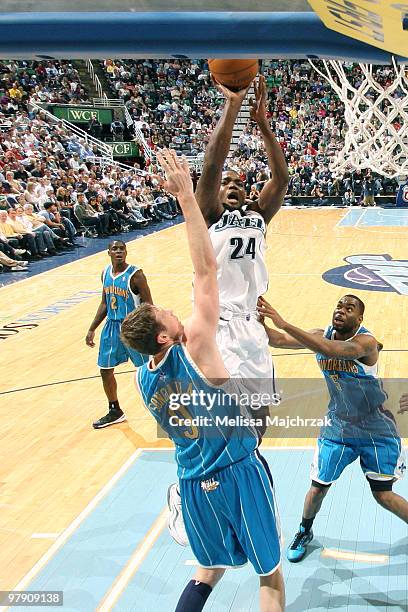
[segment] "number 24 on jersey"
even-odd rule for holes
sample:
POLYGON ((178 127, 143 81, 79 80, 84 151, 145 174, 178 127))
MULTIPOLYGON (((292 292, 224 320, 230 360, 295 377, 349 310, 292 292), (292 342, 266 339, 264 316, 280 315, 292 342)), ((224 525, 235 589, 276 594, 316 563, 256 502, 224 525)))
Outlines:
POLYGON ((230 257, 231 260, 241 259, 245 257, 249 257, 255 259, 256 242, 254 237, 250 237, 247 241, 240 237, 230 238, 230 244, 232 251, 230 257))

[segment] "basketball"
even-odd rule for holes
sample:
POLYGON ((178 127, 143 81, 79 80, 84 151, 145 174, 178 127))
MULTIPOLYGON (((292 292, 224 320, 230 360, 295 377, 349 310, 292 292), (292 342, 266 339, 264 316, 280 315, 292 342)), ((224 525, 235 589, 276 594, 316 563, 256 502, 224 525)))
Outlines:
POLYGON ((247 87, 256 76, 258 73, 259 67, 259 63, 257 59, 209 59, 208 63, 210 71, 214 79, 220 84, 225 86, 232 91, 238 91, 247 87))

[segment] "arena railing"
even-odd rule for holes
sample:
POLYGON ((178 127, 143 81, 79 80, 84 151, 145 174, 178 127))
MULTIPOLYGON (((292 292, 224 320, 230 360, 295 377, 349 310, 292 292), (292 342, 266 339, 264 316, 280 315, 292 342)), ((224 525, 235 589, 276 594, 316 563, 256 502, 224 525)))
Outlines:
POLYGON ((124 107, 124 100, 120 98, 121 99, 115 98, 116 99, 109 98, 105 97, 107 98, 92 98, 92 106, 105 106, 109 107, 120 108, 124 107))
POLYGON ((134 134, 138 143, 142 146, 145 159, 153 160, 155 156, 154 152, 148 144, 145 138, 143 133, 137 125, 126 106, 124 106, 124 112, 126 123, 128 128, 133 127, 134 134))
POLYGON ((91 60, 87 59, 85 62, 88 71, 90 75, 94 85, 101 99, 107 99, 106 93, 104 93, 102 85, 100 81, 100 80, 96 74, 91 60))
POLYGON ((234 125, 228 157, 230 159, 239 145, 240 139, 250 118, 250 105, 248 100, 254 97, 254 91, 253 87, 251 87, 244 101, 238 114, 234 125))
POLYGON ((148 144, 141 129, 133 124, 134 128, 134 132, 136 139, 141 145, 143 149, 144 155, 144 157, 152 161, 155 159, 155 154, 148 144))
POLYGON ((125 105, 124 108, 124 112, 126 123, 128 128, 133 127, 135 127, 135 124, 133 119, 129 112, 128 108, 125 105))
POLYGON ((87 144, 89 143, 96 146, 106 154, 107 158, 113 159, 113 153, 112 148, 108 144, 101 141, 91 136, 86 132, 80 128, 68 121, 57 117, 51 113, 38 103, 30 101, 28 106, 42 113, 51 121, 58 123, 62 123, 66 129, 81 138, 84 139, 87 144))
POLYGON ((118 161, 112 159, 112 160, 102 157, 88 157, 87 160, 96 165, 98 165, 103 168, 107 166, 111 167, 115 167, 119 169, 119 170, 123 170, 129 172, 135 172, 133 173, 143 176, 145 176, 149 173, 145 171, 138 168, 133 167, 118 161))

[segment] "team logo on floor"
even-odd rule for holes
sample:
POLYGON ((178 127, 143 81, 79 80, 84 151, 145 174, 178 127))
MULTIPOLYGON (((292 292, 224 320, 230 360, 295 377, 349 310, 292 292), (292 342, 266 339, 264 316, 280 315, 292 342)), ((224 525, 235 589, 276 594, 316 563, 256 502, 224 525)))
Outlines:
POLYGON ((363 290, 396 292, 401 295, 408 295, 408 260, 393 260, 391 256, 386 254, 382 255, 378 255, 363 254, 361 255, 355 255, 344 258, 347 264, 342 266, 331 269, 323 274, 323 278, 326 282, 344 287, 363 290))

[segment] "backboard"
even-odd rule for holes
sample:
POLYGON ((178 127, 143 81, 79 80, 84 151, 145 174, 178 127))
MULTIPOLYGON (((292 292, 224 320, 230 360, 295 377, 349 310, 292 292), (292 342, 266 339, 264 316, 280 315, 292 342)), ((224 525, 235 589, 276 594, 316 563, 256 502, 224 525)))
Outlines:
POLYGON ((305 0, 206 0, 203 13, 203 0, 3 0, 0 9, 0 57, 21 59, 38 58, 142 58, 177 57, 184 58, 227 57, 294 58, 332 58, 381 64, 390 62, 390 55, 383 50, 327 28, 305 0))

